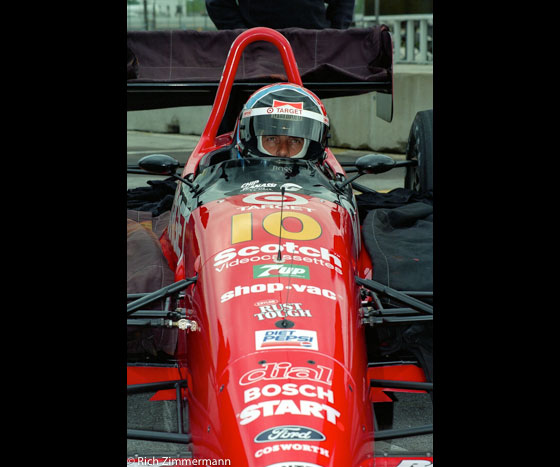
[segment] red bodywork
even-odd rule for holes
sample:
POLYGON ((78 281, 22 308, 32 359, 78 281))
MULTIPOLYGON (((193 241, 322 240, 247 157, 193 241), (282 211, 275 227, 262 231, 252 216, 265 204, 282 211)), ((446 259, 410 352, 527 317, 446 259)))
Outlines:
MULTIPOLYGON (((400 463, 387 458, 374 463, 374 445, 372 400, 384 400, 383 395, 370 393, 364 329, 360 322, 360 290, 354 276, 367 277, 371 272, 371 263, 361 247, 358 218, 338 204, 303 194, 285 192, 283 201, 279 192, 247 192, 207 203, 186 214, 180 202, 183 185, 179 183, 169 227, 161 239, 162 247, 179 280, 197 275, 197 281, 187 291, 184 305, 189 318, 197 322, 199 330, 179 333, 177 357, 180 368, 164 370, 129 369, 129 384, 182 378, 188 381, 189 424, 194 458, 230 460, 234 467, 294 466, 396 466, 400 463), (282 316, 293 323, 293 327, 281 327, 282 316), (280 248, 283 263, 275 262, 280 248)), ((279 50, 290 82, 302 84, 289 43, 280 33, 266 28, 255 28, 238 36, 229 53, 212 111, 202 137, 183 170, 183 178, 195 173, 203 155, 231 142, 231 134, 217 136, 242 51, 251 42, 263 40, 273 43, 279 50)), ((329 150, 325 161, 335 174, 345 172, 329 150)), ((166 398, 169 394, 160 390, 153 399, 166 398)))

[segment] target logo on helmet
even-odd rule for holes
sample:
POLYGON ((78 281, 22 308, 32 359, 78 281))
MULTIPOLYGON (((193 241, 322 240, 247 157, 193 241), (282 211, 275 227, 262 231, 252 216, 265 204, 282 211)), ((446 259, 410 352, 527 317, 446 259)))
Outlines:
POLYGON ((288 107, 288 108, 284 110, 290 111, 289 107, 296 109, 303 110, 303 102, 286 102, 273 99, 273 108, 284 108, 288 107))
POLYGON ((273 118, 290 119, 294 119, 301 120, 303 112, 303 102, 286 102, 273 99, 273 105, 267 109, 267 113, 271 114, 273 118))
POLYGON ((304 109, 303 106, 303 102, 286 102, 275 100, 273 100, 273 106, 252 108, 243 111, 242 118, 250 118, 263 115, 269 115, 273 118, 287 119, 300 121, 305 118, 316 120, 328 126, 329 122, 328 118, 323 114, 304 109))

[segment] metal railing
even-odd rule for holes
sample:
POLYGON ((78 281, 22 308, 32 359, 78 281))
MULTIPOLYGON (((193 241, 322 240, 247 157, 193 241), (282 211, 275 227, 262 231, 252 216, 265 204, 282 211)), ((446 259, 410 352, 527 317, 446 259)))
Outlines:
POLYGON ((355 27, 368 27, 378 24, 386 24, 390 29, 393 40, 394 50, 394 63, 433 64, 433 14, 413 14, 407 15, 356 16, 355 21, 355 27))
POLYGON ((187 0, 175 3, 168 0, 141 0, 133 4, 127 4, 127 30, 185 30, 185 29, 202 31, 207 30, 217 30, 208 15, 203 1, 187 0))
MULTIPOLYGON (((361 28, 373 26, 377 24, 386 24, 390 29, 394 46, 394 63, 415 64, 433 64, 433 14, 379 15, 364 15, 355 11, 353 27, 361 28)), ((171 29, 216 30, 215 26, 208 16, 203 3, 194 1, 184 4, 190 8, 173 10, 164 5, 164 0, 149 0, 146 4, 146 8, 142 5, 128 5, 127 10, 127 30, 162 30, 171 29)))

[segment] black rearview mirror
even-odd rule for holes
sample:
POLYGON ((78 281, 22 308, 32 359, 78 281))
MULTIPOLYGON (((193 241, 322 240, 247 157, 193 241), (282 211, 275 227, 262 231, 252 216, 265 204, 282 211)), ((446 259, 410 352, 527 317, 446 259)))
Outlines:
POLYGON ((138 166, 142 169, 148 172, 156 174, 165 175, 173 175, 179 167, 180 165, 179 161, 170 156, 163 154, 152 154, 142 157, 138 162, 138 166))

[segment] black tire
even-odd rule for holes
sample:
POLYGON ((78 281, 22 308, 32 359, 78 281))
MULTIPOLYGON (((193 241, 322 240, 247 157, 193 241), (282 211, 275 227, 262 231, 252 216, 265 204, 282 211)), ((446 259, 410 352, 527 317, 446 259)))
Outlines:
POLYGON ((418 160, 418 165, 414 167, 407 167, 404 186, 405 188, 414 190, 423 193, 433 192, 433 110, 418 111, 411 126, 406 152, 407 160, 418 160))

